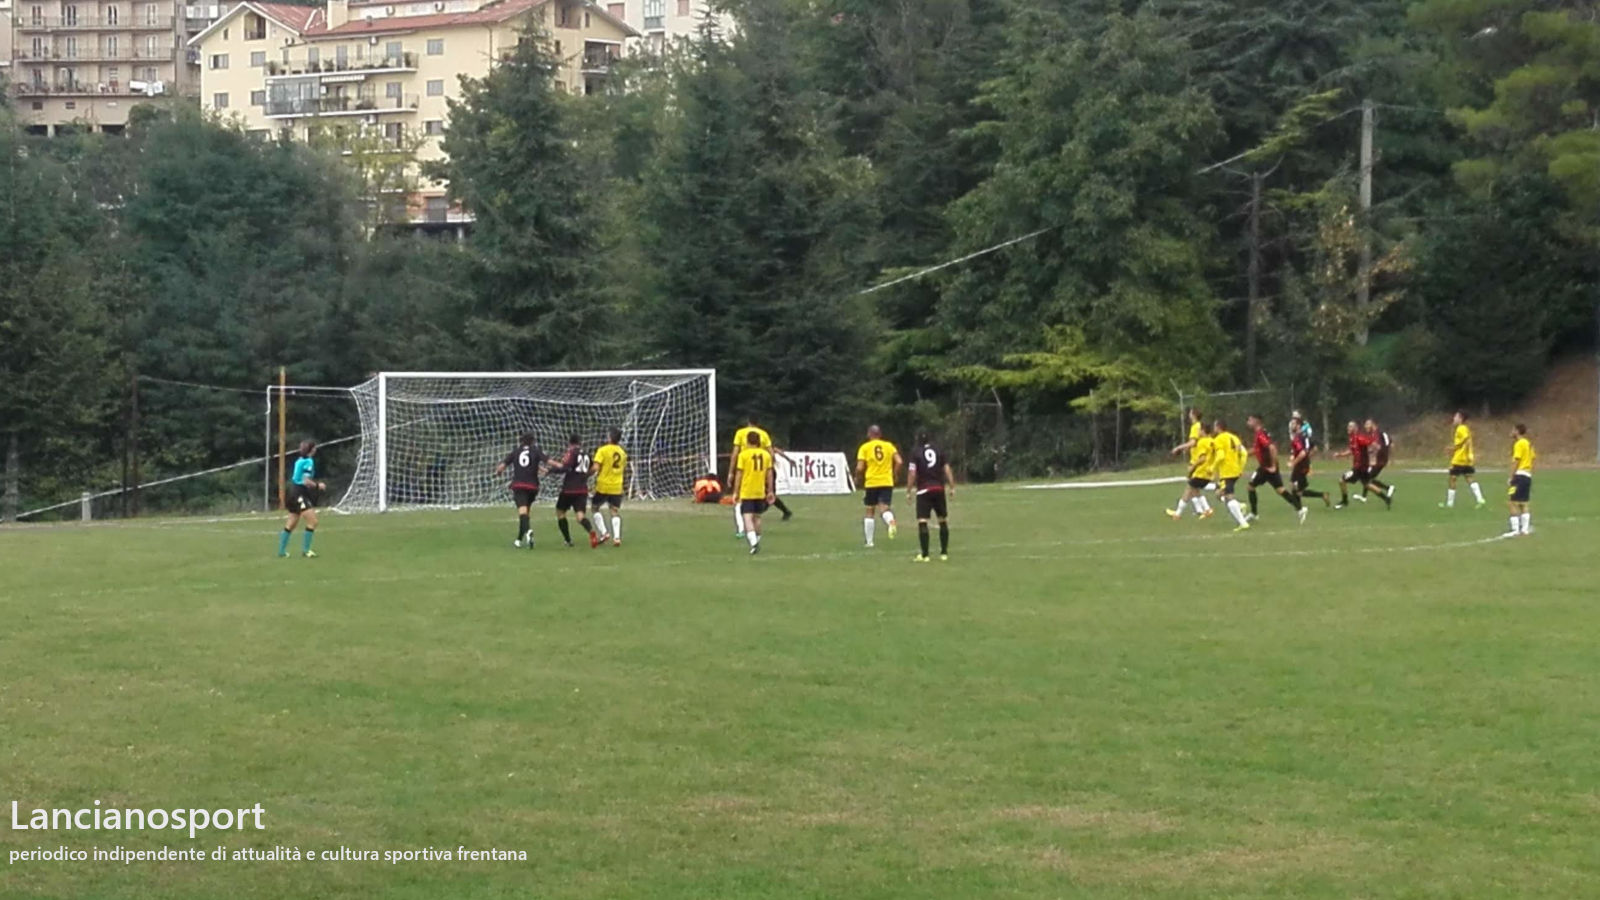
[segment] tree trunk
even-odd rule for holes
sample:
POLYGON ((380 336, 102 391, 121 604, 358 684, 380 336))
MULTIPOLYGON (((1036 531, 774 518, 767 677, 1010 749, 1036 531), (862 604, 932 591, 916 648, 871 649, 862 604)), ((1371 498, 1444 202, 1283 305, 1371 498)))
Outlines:
POLYGON ((0 500, 0 521, 16 522, 19 509, 20 455, 18 438, 15 432, 11 432, 8 437, 5 459, 3 500, 0 500))

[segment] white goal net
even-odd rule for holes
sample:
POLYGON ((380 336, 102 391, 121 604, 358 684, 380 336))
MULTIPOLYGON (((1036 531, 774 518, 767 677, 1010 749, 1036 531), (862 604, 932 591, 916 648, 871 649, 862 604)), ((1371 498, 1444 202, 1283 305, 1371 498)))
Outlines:
MULTIPOLYGON (((715 370, 531 373, 383 373, 352 389, 360 414, 361 447, 348 490, 337 506, 346 511, 382 511, 393 508, 486 506, 509 502, 508 478, 494 474, 496 466, 514 449, 521 435, 532 432, 548 455, 559 457, 571 435, 577 435, 588 453, 606 441, 610 428, 619 429, 628 458, 626 492, 633 498, 662 498, 688 495, 697 476, 715 470, 715 370)), ((559 489, 560 477, 545 478, 541 495, 552 495, 559 489)))

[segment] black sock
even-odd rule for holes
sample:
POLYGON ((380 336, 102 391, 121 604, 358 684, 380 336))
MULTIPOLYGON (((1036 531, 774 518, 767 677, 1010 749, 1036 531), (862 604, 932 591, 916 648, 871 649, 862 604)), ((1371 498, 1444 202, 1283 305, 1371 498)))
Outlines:
POLYGON ((1300 496, 1305 497, 1323 499, 1327 497, 1326 492, 1310 491, 1302 491, 1300 496))
POLYGON ((773 507, 786 515, 791 514, 789 509, 781 498, 779 498, 774 500, 773 507))
POLYGON ((591 523, 587 518, 580 518, 578 521, 585 531, 592 534, 593 530, 591 523))
POLYGON ((1302 505, 1299 496, 1293 493, 1287 492, 1281 495, 1291 506, 1297 510, 1301 508, 1302 505))
POLYGON ((1341 492, 1341 504, 1348 504, 1348 490, 1347 485, 1341 484, 1340 494, 1341 492))
POLYGON ((921 555, 926 558, 929 554, 930 537, 929 526, 926 521, 920 521, 918 525, 919 540, 921 549, 921 555))
POLYGON ((945 554, 948 552, 949 536, 949 527, 947 522, 941 521, 939 525, 940 544, 941 548, 941 554, 945 554))
POLYGON ((571 544, 570 528, 567 518, 558 518, 558 526, 562 535, 564 542, 571 544))
POLYGON ((1248 501, 1251 515, 1256 515, 1258 511, 1258 492, 1253 488, 1248 491, 1248 501))
POLYGON ((519 514, 518 525, 517 540, 521 540, 528 534, 529 528, 529 514, 519 514))

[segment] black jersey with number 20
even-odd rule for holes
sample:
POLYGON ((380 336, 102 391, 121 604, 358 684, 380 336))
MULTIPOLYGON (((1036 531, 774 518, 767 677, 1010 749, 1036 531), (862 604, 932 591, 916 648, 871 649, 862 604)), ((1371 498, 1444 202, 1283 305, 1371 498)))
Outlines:
POLYGON ((576 447, 569 447, 561 465, 564 472, 564 477, 561 492, 565 494, 587 494, 591 460, 590 455, 576 447))
POLYGON ((913 464, 916 468, 916 488, 919 493, 931 491, 943 491, 945 487, 945 462, 940 452, 930 444, 924 444, 916 449, 913 464))

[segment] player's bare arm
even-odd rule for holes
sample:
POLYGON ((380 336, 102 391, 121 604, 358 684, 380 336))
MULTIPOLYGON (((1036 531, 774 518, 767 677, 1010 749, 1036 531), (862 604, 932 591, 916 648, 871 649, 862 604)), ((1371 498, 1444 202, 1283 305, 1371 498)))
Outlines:
POLYGON ((949 464, 945 463, 943 467, 946 485, 946 491, 949 496, 954 497, 956 484, 952 470, 949 464))
POLYGON ((916 473, 917 468, 915 463, 911 463, 907 468, 906 477, 906 483, 907 491, 906 495, 908 500, 914 500, 915 496, 916 473))
POLYGON ((766 473, 766 502, 770 504, 776 501, 775 480, 775 468, 769 467, 766 473))

